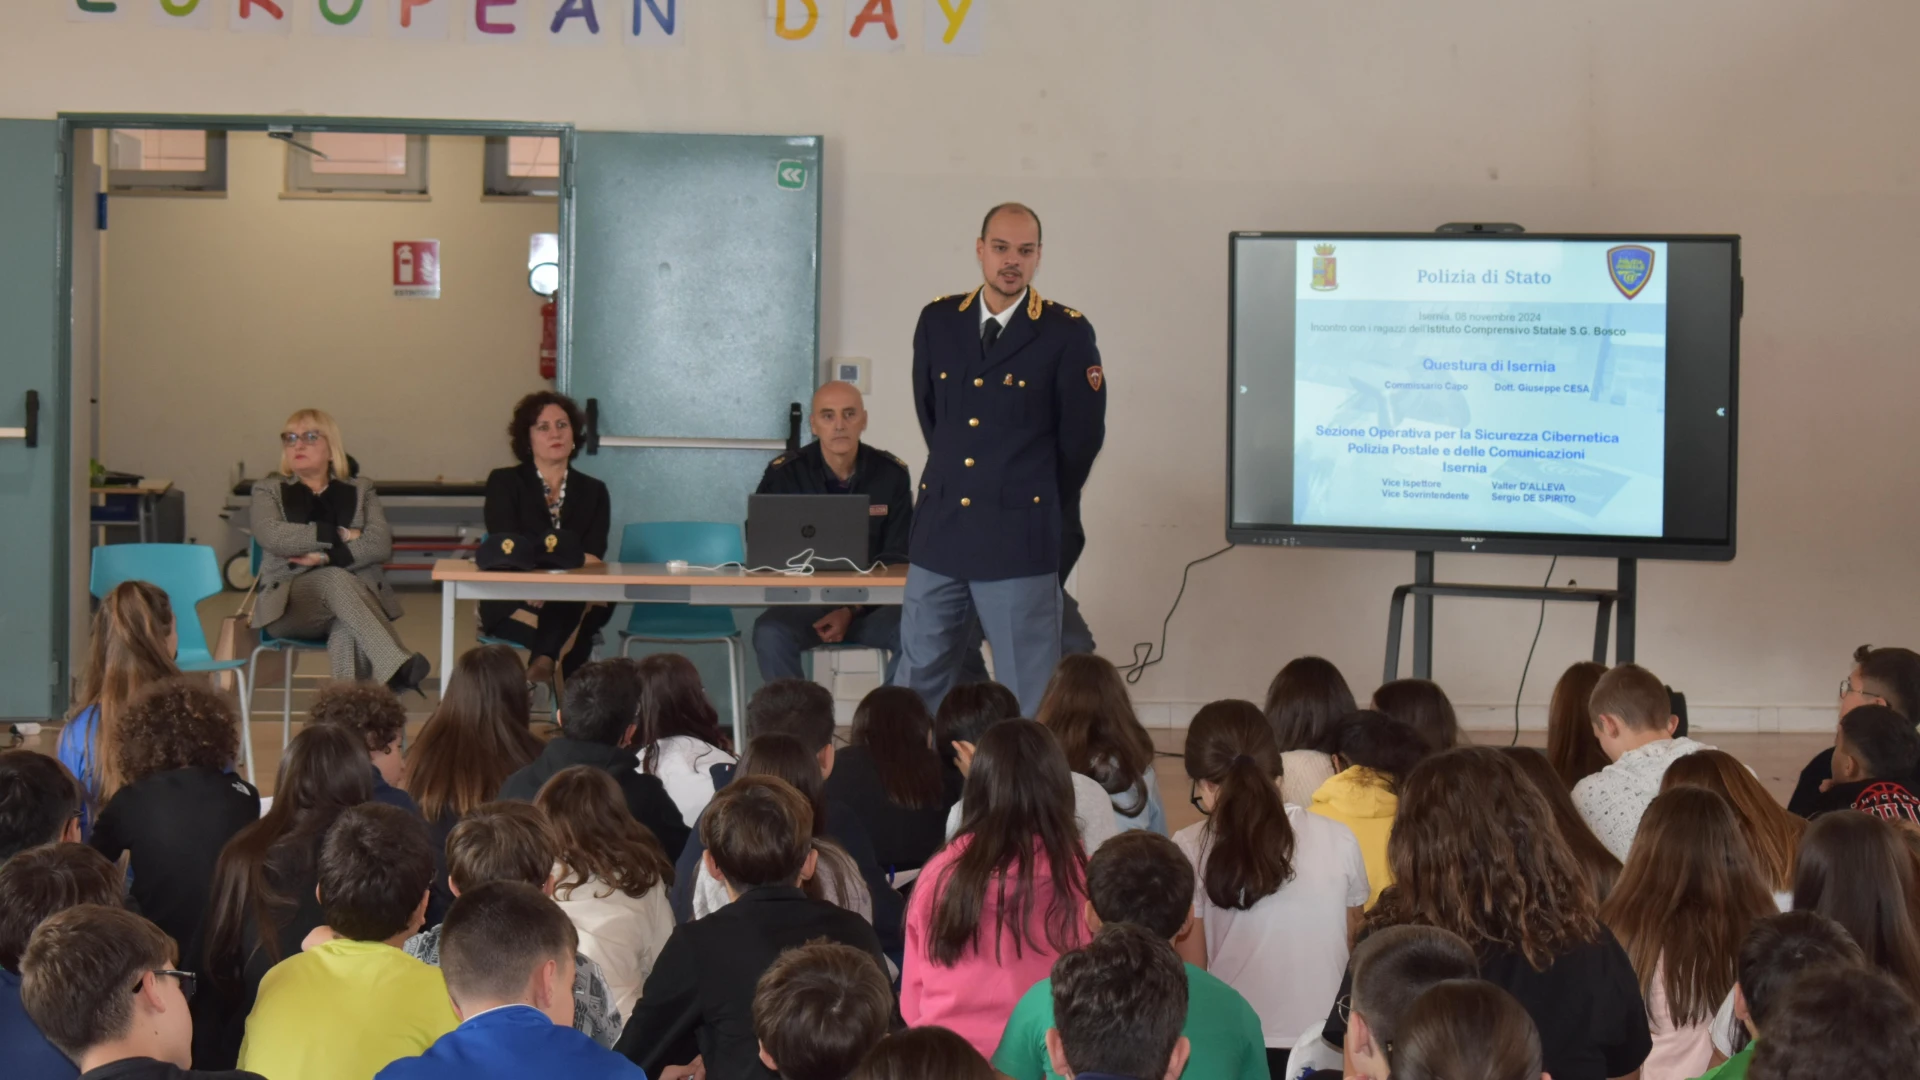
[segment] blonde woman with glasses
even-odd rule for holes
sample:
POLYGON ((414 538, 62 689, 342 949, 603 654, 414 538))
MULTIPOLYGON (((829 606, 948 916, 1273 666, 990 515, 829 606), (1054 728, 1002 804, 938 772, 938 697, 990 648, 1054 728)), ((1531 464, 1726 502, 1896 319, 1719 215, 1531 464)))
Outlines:
POLYGON ((334 680, 375 679, 398 691, 418 690, 430 669, 427 658, 403 645, 391 624, 403 611, 381 568, 392 552, 392 534, 372 482, 353 475, 337 424, 327 412, 303 408, 283 424, 280 472, 256 482, 251 493, 251 530, 263 551, 253 626, 279 638, 326 639, 334 680))

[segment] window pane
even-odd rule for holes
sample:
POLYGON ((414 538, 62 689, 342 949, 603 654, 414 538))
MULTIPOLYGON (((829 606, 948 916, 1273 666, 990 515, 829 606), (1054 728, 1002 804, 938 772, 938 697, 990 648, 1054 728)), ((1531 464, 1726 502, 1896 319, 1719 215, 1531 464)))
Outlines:
POLYGON ((314 174, 405 175, 407 171, 407 137, 403 134, 384 134, 317 132, 306 137, 310 145, 328 156, 325 160, 313 155, 309 167, 314 174))
POLYGON ((557 178, 560 174, 559 160, 560 140, 554 136, 509 136, 508 141, 508 176, 518 178, 540 177, 545 178, 557 178))
POLYGON ((115 129, 110 142, 110 169, 120 170, 200 172, 207 170, 206 151, 206 132, 197 130, 137 130, 115 129))

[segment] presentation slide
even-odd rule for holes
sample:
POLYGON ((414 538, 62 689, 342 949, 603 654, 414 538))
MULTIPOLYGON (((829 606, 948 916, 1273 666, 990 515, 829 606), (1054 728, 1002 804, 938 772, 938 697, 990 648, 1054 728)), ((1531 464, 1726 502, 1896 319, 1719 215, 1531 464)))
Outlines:
POLYGON ((1663 529, 1667 386, 1667 245, 1576 242, 1490 243, 1469 240, 1347 240, 1295 243, 1292 296, 1271 299, 1293 305, 1291 521, 1304 525, 1658 537, 1663 529))

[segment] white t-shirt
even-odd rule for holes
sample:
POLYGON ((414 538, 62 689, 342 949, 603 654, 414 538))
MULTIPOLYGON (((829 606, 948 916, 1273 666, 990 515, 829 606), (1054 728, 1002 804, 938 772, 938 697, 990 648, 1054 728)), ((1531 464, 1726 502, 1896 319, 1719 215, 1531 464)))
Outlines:
MULTIPOLYGON (((1098 782, 1082 774, 1071 773, 1075 803, 1075 814, 1086 854, 1090 857, 1100 845, 1121 831, 1110 796, 1098 782)), ((951 841, 960 826, 962 804, 957 801, 950 810, 946 827, 946 838, 951 841)))
MULTIPOLYGON (((658 760, 652 773, 658 777, 680 811, 683 822, 690 828, 695 828, 697 819, 715 793, 712 765, 737 762, 736 756, 692 736, 673 736, 658 741, 658 760)), ((641 771, 645 771, 646 752, 644 748, 639 750, 641 771)))
POLYGON ((1364 906, 1369 896, 1368 878, 1358 842, 1349 827, 1288 804, 1285 809, 1295 835, 1292 880, 1245 911, 1219 907, 1207 896, 1204 883, 1204 821, 1183 828, 1172 837, 1197 870, 1194 914, 1204 921, 1209 971, 1237 990, 1259 1013, 1267 1047, 1289 1048, 1310 1026, 1324 1020, 1336 996, 1348 962, 1347 910, 1364 906))

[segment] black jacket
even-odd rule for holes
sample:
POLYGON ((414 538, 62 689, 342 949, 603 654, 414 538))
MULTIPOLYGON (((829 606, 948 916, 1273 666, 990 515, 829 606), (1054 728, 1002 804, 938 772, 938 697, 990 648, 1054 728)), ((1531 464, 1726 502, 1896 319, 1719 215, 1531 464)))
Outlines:
POLYGON ((798 887, 768 886, 749 890, 732 903, 702 919, 678 926, 661 950, 635 1009, 615 1048, 654 1077, 667 1065, 684 1064, 701 1055, 710 1080, 775 1080, 776 1075, 760 1063, 751 1004, 759 978, 783 951, 823 938, 866 950, 885 971, 877 936, 865 920, 826 901, 809 899, 798 887))
POLYGON ((213 769, 187 768, 151 774, 117 791, 94 824, 90 843, 109 860, 117 860, 123 852, 130 852, 131 892, 142 913, 175 940, 184 961, 197 964, 203 943, 202 933, 220 850, 233 835, 260 818, 259 794, 252 785, 236 776, 213 769))
POLYGON ((1059 573, 1069 561, 1063 535, 1105 437, 1105 378, 1092 327, 1082 315, 1029 292, 990 351, 982 347, 979 291, 934 301, 922 311, 912 347, 915 407, 928 449, 914 514, 910 562, 950 578, 996 580, 1059 573))
POLYGON ((562 737, 551 739, 537 760, 508 777, 500 790, 499 799, 531 802, 547 780, 563 769, 580 764, 601 768, 613 775, 625 795, 629 809, 635 819, 654 833, 670 859, 677 859, 689 836, 689 828, 658 777, 638 771, 638 758, 632 750, 562 737))
MULTIPOLYGON (((893 888, 887 869, 876 859, 874 844, 866 828, 854 810, 842 803, 831 802, 826 809, 827 826, 823 838, 839 845, 853 860, 869 892, 872 908, 872 925, 885 953, 896 958, 904 954, 905 897, 893 888)), ((696 828, 676 864, 675 882, 669 894, 670 904, 678 922, 693 922, 693 894, 706 848, 696 828)))
POLYGON ((870 496, 868 560, 897 564, 906 563, 911 532, 913 491, 911 475, 904 463, 892 455, 864 444, 859 445, 852 476, 843 488, 825 462, 820 444, 816 441, 793 453, 783 455, 770 462, 758 486, 756 494, 857 494, 870 496))
MULTIPOLYGON (((543 484, 534 465, 529 464, 495 469, 488 475, 484 507, 484 520, 488 534, 507 533, 535 536, 554 528, 547 509, 543 484)), ((566 495, 561 510, 561 527, 579 538, 583 552, 605 560, 607 556, 611 521, 609 491, 602 481, 570 467, 566 483, 566 495)), ((482 625, 492 626, 520 607, 517 601, 482 601, 479 606, 482 625)))

